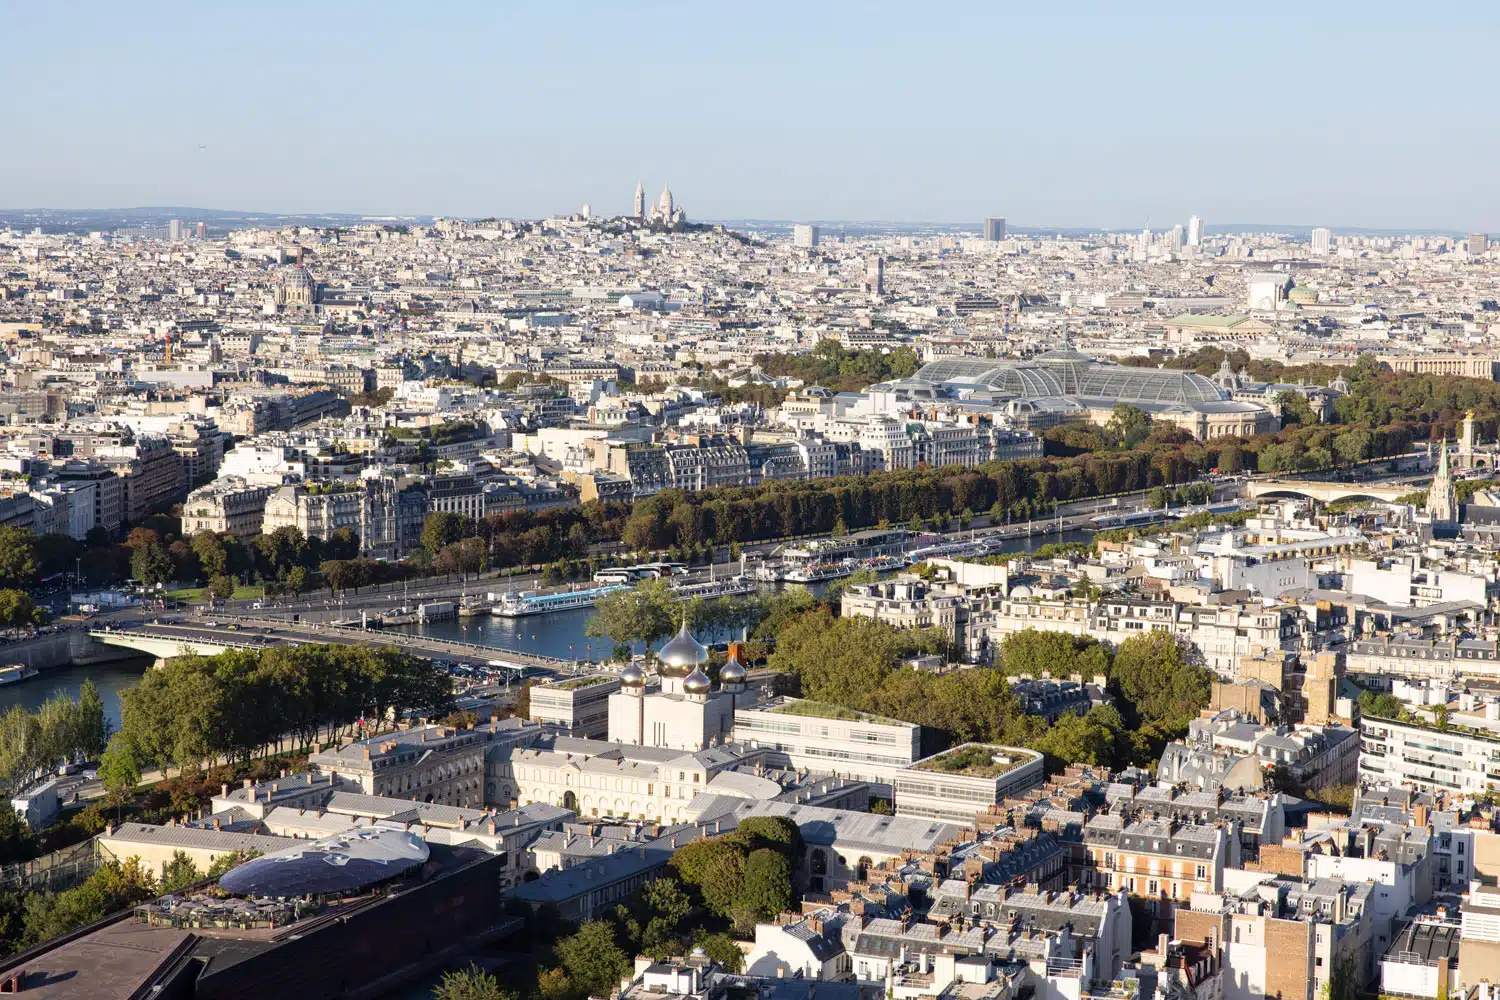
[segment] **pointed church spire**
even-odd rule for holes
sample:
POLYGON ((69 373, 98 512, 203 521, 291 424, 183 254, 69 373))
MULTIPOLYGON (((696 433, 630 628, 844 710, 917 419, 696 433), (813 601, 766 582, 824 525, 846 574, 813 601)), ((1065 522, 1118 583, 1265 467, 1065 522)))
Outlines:
POLYGON ((1452 482, 1449 464, 1446 435, 1440 444, 1438 466, 1428 493, 1427 510, 1432 523, 1446 522, 1451 523, 1458 521, 1458 508, 1455 488, 1452 482))

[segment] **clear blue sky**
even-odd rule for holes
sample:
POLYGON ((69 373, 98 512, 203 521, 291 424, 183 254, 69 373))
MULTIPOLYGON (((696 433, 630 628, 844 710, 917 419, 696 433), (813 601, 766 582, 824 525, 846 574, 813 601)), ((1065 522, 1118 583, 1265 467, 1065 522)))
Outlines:
POLYGON ((266 211, 535 216, 591 204, 601 214, 625 212, 638 178, 654 198, 667 180, 692 217, 960 221, 1000 214, 1021 225, 1167 226, 1197 211, 1211 223, 1250 222, 1500 231, 1500 62, 1493 55, 1500 5, 1311 2, 1307 4, 819 2, 590 3, 577 0, 459 2, 49 3, 6 0, 0 20, 8 41, 0 61, 0 207, 181 205, 266 211))

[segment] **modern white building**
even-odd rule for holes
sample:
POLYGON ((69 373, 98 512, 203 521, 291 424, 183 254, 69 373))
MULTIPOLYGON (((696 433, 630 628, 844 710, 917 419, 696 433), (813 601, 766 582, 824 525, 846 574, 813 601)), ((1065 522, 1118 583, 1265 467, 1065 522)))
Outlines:
POLYGON ((1406 722, 1366 714, 1360 721, 1361 745, 1359 776, 1362 785, 1388 784, 1433 794, 1478 796, 1500 788, 1500 732, 1486 731, 1455 723, 1442 727, 1423 722, 1406 722))
POLYGON ((734 740, 766 751, 767 763, 799 769, 826 771, 871 784, 873 791, 889 795, 897 773, 920 759, 920 725, 888 719, 810 700, 786 698, 762 706, 737 710, 734 719, 734 740))
POLYGON ((1201 245, 1204 233, 1204 224, 1202 218, 1196 215, 1192 215, 1189 220, 1187 231, 1187 242, 1188 246, 1196 247, 1201 245))
POLYGON ((897 773, 894 785, 896 815, 921 817, 970 825, 977 815, 1006 798, 1041 784, 1044 774, 1043 755, 1030 749, 973 743, 968 743, 916 762, 897 773))
POLYGON ((1452 571, 1445 571, 1424 565, 1419 555, 1381 560, 1351 560, 1349 564, 1349 590, 1379 602, 1399 607, 1422 607, 1459 601, 1469 601, 1484 606, 1490 581, 1481 575, 1452 571))
POLYGON ((802 249, 812 249, 818 246, 821 235, 819 227, 811 224, 795 224, 793 231, 793 246, 802 249))
POLYGON ((620 677, 610 674, 596 674, 562 679, 551 683, 532 687, 529 692, 530 718, 537 723, 553 726, 570 736, 588 738, 603 738, 608 730, 610 697, 621 689, 620 677))

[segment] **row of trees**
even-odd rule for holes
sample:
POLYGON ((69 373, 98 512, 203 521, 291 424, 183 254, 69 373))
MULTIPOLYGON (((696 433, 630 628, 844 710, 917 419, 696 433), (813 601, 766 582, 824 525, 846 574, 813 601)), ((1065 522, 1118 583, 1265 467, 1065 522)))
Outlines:
POLYGON ((308 748, 352 730, 363 720, 385 720, 417 707, 439 714, 452 709, 451 679, 428 662, 387 647, 304 645, 254 651, 237 650, 210 657, 187 655, 172 658, 122 695, 122 731, 110 746, 104 764, 129 771, 128 764, 195 769, 214 759, 245 762, 258 753, 280 752, 289 739, 295 748, 308 748))
MULTIPOLYGON (((25 591, 44 577, 79 572, 89 584, 111 584, 129 577, 151 586, 176 582, 206 584, 217 596, 228 597, 235 583, 260 583, 275 591, 299 594, 318 584, 320 575, 337 590, 433 573, 457 574, 586 558, 594 541, 616 539, 623 525, 625 506, 595 503, 535 512, 520 510, 473 519, 446 513, 431 514, 422 534, 422 545, 401 562, 377 571, 372 560, 360 560, 360 538, 352 528, 337 528, 327 539, 309 538, 290 526, 246 539, 205 531, 183 538, 180 517, 157 515, 130 530, 118 544, 103 529, 95 528, 84 541, 60 534, 36 535, 25 528, 0 526, 0 586, 25 591)), ((0 625, 8 608, 0 591, 0 625)))
POLYGON ((488 567, 498 569, 537 565, 556 561, 586 558, 592 543, 617 539, 630 505, 592 501, 578 506, 559 507, 538 511, 519 510, 489 515, 476 520, 461 515, 442 512, 429 515, 422 534, 422 550, 428 559, 435 561, 445 549, 470 537, 482 540, 488 567))
POLYGON ((111 732, 99 690, 92 680, 85 679, 76 698, 60 691, 33 712, 14 704, 0 716, 0 780, 10 789, 20 788, 60 763, 100 759, 111 732))
POLYGON ((944 467, 810 481, 784 481, 753 487, 691 491, 670 490, 634 503, 620 539, 635 552, 710 542, 721 545, 759 541, 786 536, 829 533, 920 522, 929 524, 944 514, 982 512, 1001 518, 1023 519, 1050 510, 1053 503, 1188 481, 1217 464, 1218 455, 1200 447, 1195 459, 1162 460, 1148 450, 990 464, 974 468, 944 467))

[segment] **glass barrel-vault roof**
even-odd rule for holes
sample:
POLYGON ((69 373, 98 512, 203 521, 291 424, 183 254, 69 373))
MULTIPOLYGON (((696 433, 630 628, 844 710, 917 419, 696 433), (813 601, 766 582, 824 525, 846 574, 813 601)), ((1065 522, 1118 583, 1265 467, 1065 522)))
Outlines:
POLYGON ((1174 402, 1220 401, 1226 396, 1211 380, 1194 372, 1159 369, 1136 368, 1084 360, 1075 356, 1044 358, 1040 364, 1026 361, 973 358, 947 358, 931 362, 917 371, 914 377, 934 382, 961 382, 981 384, 1025 398, 1058 395, 1068 395, 1129 401, 1174 402))

